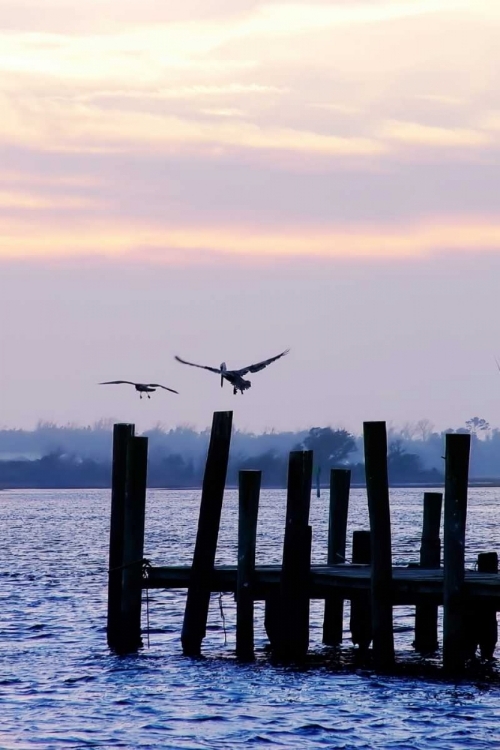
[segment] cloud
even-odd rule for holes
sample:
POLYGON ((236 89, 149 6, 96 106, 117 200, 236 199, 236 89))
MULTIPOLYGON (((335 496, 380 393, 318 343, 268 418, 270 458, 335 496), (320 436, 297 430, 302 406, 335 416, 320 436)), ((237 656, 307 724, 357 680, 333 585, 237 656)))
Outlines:
POLYGON ((460 128, 449 128, 430 126, 414 122, 388 121, 383 125, 381 133, 382 137, 403 143, 420 146, 427 146, 445 148, 454 148, 469 147, 474 148, 486 146, 492 142, 491 136, 479 130, 460 128))
POLYGON ((441 218, 396 227, 389 225, 346 226, 342 225, 303 230, 300 226, 293 226, 276 231, 239 226, 232 227, 207 225, 203 227, 181 226, 173 222, 164 226, 147 226, 124 221, 118 226, 103 218, 91 220, 75 218, 49 231, 44 223, 18 221, 0 215, 0 258, 41 257, 65 258, 78 257, 126 257, 140 261, 148 260, 154 263, 188 263, 199 255, 212 256, 246 257, 253 260, 284 257, 325 258, 416 258, 442 252, 500 250, 500 223, 491 218, 471 216, 460 220, 441 218))

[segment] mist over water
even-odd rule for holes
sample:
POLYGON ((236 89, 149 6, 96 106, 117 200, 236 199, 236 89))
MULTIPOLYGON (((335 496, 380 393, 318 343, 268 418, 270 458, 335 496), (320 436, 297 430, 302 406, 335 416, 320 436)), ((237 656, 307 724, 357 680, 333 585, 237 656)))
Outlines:
MULTIPOLYGON (((263 605, 256 603, 257 664, 242 666, 235 661, 235 608, 232 596, 222 596, 225 634, 218 596, 212 597, 202 659, 184 659, 179 642, 186 592, 153 590, 149 595, 150 646, 129 657, 118 657, 108 652, 105 633, 109 515, 109 491, 37 491, 0 492, 0 747, 6 750, 109 748, 214 748, 260 747, 361 749, 495 748, 500 712, 500 682, 495 668, 479 677, 452 683, 439 678, 381 677, 364 668, 353 669, 347 607, 342 658, 335 660, 321 644, 322 604, 315 601, 311 608, 311 659, 302 669, 272 665, 264 648, 263 605)), ((196 532, 200 493, 153 491, 148 492, 145 553, 154 565, 190 563, 196 532)), ((418 560, 421 524, 422 490, 392 490, 391 495, 394 565, 418 560)), ((497 513, 499 489, 473 489, 470 494, 467 533, 466 564, 472 567, 479 551, 496 550, 498 536, 497 513)), ((281 556, 285 510, 285 491, 262 492, 257 545, 257 562, 278 562, 281 556)), ((218 563, 236 563, 237 492, 226 492, 217 557, 218 563)), ((328 494, 312 498, 313 562, 320 563, 326 559, 328 494)), ((413 661, 413 610, 408 607, 394 608, 397 660, 413 661)), ((359 489, 351 493, 348 532, 348 546, 354 529, 368 528, 366 495, 359 489)), ((148 624, 143 606, 143 628, 148 624)))

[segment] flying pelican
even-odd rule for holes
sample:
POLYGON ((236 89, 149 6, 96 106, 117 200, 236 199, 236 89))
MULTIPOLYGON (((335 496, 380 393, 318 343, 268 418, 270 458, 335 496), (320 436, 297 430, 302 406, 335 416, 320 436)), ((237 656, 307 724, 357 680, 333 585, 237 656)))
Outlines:
POLYGON ((98 384, 129 384, 134 386, 135 390, 139 392, 141 400, 142 398, 142 394, 146 393, 148 400, 150 397, 149 393, 155 392, 157 388, 164 389, 173 393, 178 394, 176 390, 172 389, 160 384, 151 383, 147 384, 141 383, 137 383, 129 381, 121 380, 115 381, 107 381, 98 384))
POLYGON ((276 360, 287 354, 291 350, 287 349, 281 353, 268 359, 237 370, 228 370, 225 362, 221 363, 219 368, 201 365, 184 360, 178 356, 174 356, 176 360, 184 364, 208 370, 221 376, 221 388, 225 379, 233 386, 233 393, 235 396, 239 390, 243 395, 243 392, 251 387, 251 382, 242 377, 248 373, 255 373, 263 369, 276 360))

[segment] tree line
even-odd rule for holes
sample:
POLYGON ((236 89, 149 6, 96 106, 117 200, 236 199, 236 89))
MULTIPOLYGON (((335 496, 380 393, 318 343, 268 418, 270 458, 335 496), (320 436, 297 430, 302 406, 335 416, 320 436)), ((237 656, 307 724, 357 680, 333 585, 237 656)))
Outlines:
MULTIPOLYGON (((239 469, 261 469, 263 476, 263 485, 269 487, 285 487, 286 483, 289 450, 313 450, 315 470, 324 483, 328 483, 330 469, 336 467, 351 468, 353 483, 364 483, 364 467, 359 438, 342 428, 315 427, 301 433, 269 433, 263 436, 256 436, 235 432, 232 444, 228 473, 228 485, 236 485, 239 469), (254 449, 246 452, 241 448, 249 445, 254 449)), ((58 447, 37 458, 18 458, 0 461, 0 488, 30 487, 45 488, 82 487, 109 487, 111 467, 109 457, 103 458, 102 453, 83 455, 58 447)), ((209 432, 195 433, 186 428, 174 430, 174 436, 185 439, 174 442, 174 449, 164 447, 161 438, 166 434, 158 428, 152 432, 147 433, 150 439, 148 478, 150 487, 197 487, 201 485, 209 432), (189 436, 194 438, 189 446, 189 436)), ((436 466, 426 466, 419 454, 408 449, 408 439, 389 431, 388 466, 389 478, 392 483, 440 483, 443 477, 441 462, 436 466)), ((104 433, 107 437, 108 457, 111 451, 111 430, 100 427, 96 431, 101 441, 104 433)), ((82 440, 76 429, 77 442, 82 440)), ((62 428, 71 435, 72 429, 62 428)), ((50 428, 49 432, 58 431, 50 428)))

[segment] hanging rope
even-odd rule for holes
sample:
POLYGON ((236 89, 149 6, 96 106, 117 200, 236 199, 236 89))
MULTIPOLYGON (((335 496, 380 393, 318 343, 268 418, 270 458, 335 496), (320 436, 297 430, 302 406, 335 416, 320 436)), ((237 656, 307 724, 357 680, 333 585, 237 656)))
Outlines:
MULTIPOLYGON (((147 625, 146 629, 147 637, 147 645, 150 649, 150 627, 149 604, 149 587, 145 586, 146 596, 146 613, 147 625)), ((147 581, 149 576, 149 571, 152 567, 150 561, 145 558, 142 561, 142 578, 147 581)))
POLYGON ((224 645, 227 646, 227 633, 226 629, 225 616, 223 607, 222 592, 220 592, 219 595, 219 607, 222 620, 222 624, 224 635, 224 645))

